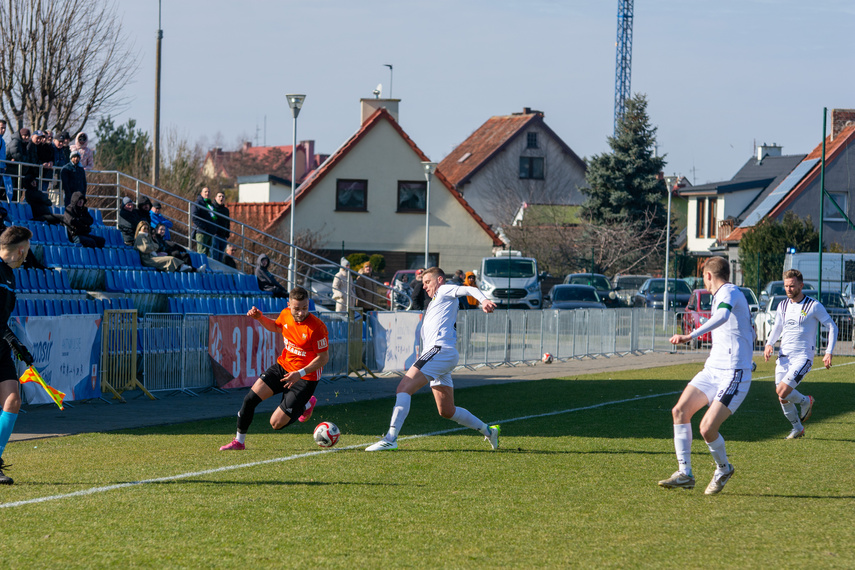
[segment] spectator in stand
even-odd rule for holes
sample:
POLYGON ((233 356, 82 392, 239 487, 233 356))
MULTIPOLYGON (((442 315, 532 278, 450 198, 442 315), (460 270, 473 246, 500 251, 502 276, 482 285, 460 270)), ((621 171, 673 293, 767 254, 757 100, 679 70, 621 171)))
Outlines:
POLYGON ((288 298, 288 292, 275 278, 269 271, 270 260, 266 254, 260 254, 257 259, 257 263, 255 273, 261 291, 272 293, 274 297, 283 298, 288 298))
POLYGON ((67 139, 61 134, 55 134, 53 140, 53 165, 55 169, 60 169, 70 162, 70 150, 67 145, 67 139))
POLYGON ((54 225, 63 223, 63 217, 51 213, 52 202, 45 192, 39 189, 38 179, 31 174, 25 176, 23 184, 24 190, 24 199, 30 205, 32 212, 34 221, 39 221, 54 225))
POLYGON ((32 140, 36 147, 37 163, 42 166, 39 176, 41 181, 40 188, 43 192, 46 192, 54 175, 52 167, 53 167, 54 152, 50 137, 44 131, 38 130, 33 133, 32 140))
POLYGON ((134 247, 139 251, 142 265, 146 267, 152 267, 159 270, 171 272, 176 271, 189 272, 196 271, 193 267, 184 263, 176 257, 170 256, 164 253, 158 253, 158 248, 156 243, 150 234, 150 225, 144 221, 140 221, 135 231, 134 247))
POLYGON ((422 278, 423 270, 419 268, 416 272, 414 281, 412 285, 412 310, 421 311, 425 310, 427 304, 430 300, 423 288, 422 278))
MULTIPOLYGON (((463 310, 478 309, 480 306, 480 302, 475 297, 469 296, 459 297, 459 309, 463 310)), ((465 273, 463 285, 471 287, 477 287, 475 272, 470 271, 465 273)))
POLYGON ((4 138, 7 126, 6 120, 0 118, 0 177, 2 177, 2 186, 0 194, 0 199, 8 200, 12 193, 13 189, 11 177, 6 174, 7 165, 5 161, 7 160, 7 148, 4 138))
POLYGON ((94 247, 101 248, 105 245, 105 240, 102 236, 91 235, 91 227, 94 223, 94 219, 89 212, 86 202, 85 195, 79 192, 75 192, 70 198, 71 204, 66 207, 62 222, 66 225, 68 237, 73 243, 92 248, 94 247))
POLYGON ((162 224, 158 224, 151 235, 157 246, 157 252, 177 258, 183 263, 187 265, 192 265, 191 257, 188 251, 180 245, 170 241, 165 238, 166 230, 166 226, 162 224))
POLYGON ((80 155, 78 150, 70 153, 70 162, 63 166, 60 172, 60 178, 64 195, 64 205, 67 206, 72 203, 72 196, 76 193, 80 193, 84 196, 86 195, 87 183, 85 170, 79 165, 80 161, 80 155))
POLYGON ((227 244, 225 248, 225 253, 223 257, 222 262, 226 265, 234 269, 237 269, 236 262, 234 256, 236 252, 235 246, 231 244, 227 244))
POLYGON ((213 206, 216 217, 214 221, 217 227, 217 231, 213 238, 213 256, 216 261, 222 261, 224 252, 225 245, 230 235, 230 222, 229 217, 230 213, 229 209, 225 204, 225 196, 223 191, 217 191, 213 206))
POLYGON ((76 136, 74 141, 70 146, 71 153, 72 152, 76 151, 80 153, 80 166, 86 170, 91 170, 94 166, 94 151, 88 147, 88 138, 86 133, 81 132, 76 136))
POLYGON ((118 226, 123 236, 123 241, 125 245, 132 246, 134 245, 136 234, 136 228, 140 221, 139 215, 132 200, 128 197, 122 198, 122 207, 118 214, 118 226))
POLYGON ((156 229, 159 224, 165 226, 165 231, 164 238, 167 242, 171 239, 169 230, 173 227, 173 222, 163 215, 161 214, 162 210, 162 206, 160 202, 155 202, 152 206, 152 208, 149 214, 150 220, 150 224, 153 229, 156 229))
POLYGON ((195 239, 197 243, 196 249, 198 253, 209 255, 213 237, 217 233, 218 227, 215 222, 216 215, 214 209, 213 204, 210 199, 210 192, 209 188, 203 187, 199 196, 194 204, 192 216, 195 239))
POLYGON ((31 133, 29 129, 25 128, 21 128, 16 134, 12 135, 8 146, 7 159, 21 164, 10 165, 9 171, 13 178, 13 186, 14 188, 13 195, 8 198, 13 201, 18 201, 18 191, 23 189, 23 177, 31 173, 32 167, 27 165, 35 164, 37 160, 36 147, 31 144, 30 137, 31 133))
POLYGON ((149 224, 150 228, 152 228, 152 221, 150 215, 152 208, 152 204, 151 200, 147 197, 143 196, 139 201, 137 205, 137 212, 139 216, 141 221, 144 221, 149 224))
POLYGON ((461 269, 457 269, 450 281, 451 284, 464 285, 465 277, 464 273, 461 269))

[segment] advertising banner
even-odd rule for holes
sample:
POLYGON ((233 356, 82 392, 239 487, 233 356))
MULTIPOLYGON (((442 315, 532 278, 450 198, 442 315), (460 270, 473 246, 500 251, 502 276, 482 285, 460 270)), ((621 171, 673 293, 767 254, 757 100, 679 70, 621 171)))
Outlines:
POLYGON ((225 389, 251 386, 262 372, 275 363, 284 348, 284 342, 280 334, 267 331, 256 321, 243 315, 210 316, 209 337, 209 354, 213 362, 214 374, 217 386, 225 389))
POLYGON ((405 371, 417 360, 422 313, 410 312, 371 312, 376 363, 380 372, 393 371, 405 371))
MULTIPOLYGON (((29 348, 34 358, 34 365, 47 384, 66 394, 65 401, 83 400, 100 397, 101 315, 69 315, 46 317, 16 317, 10 320, 10 326, 16 334, 29 348)), ((23 384, 25 401, 30 404, 53 404, 52 400, 42 388, 34 383, 23 384)), ((24 363, 16 361, 19 375, 27 368, 24 363)))

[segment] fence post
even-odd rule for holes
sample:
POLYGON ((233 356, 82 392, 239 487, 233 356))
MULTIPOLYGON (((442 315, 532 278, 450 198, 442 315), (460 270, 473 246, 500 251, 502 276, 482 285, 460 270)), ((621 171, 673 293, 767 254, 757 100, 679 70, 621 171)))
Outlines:
POLYGON ((102 334, 102 389, 111 392, 115 399, 124 400, 120 393, 129 389, 140 388, 151 400, 156 398, 137 380, 137 310, 105 310, 104 315, 102 334))

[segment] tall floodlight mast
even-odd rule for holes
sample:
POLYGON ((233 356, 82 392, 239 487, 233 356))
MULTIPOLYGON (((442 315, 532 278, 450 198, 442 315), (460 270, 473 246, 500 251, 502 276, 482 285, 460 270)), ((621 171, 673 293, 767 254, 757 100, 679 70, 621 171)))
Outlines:
POLYGON ((615 79, 614 129, 614 135, 617 136, 618 123, 625 111, 625 100, 631 96, 630 90, 631 84, 633 12, 634 0, 618 0, 615 79))

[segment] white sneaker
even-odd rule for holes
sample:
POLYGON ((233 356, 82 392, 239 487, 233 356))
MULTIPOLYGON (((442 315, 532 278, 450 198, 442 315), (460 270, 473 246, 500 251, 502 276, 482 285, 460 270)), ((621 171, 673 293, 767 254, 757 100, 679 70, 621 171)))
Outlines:
POLYGON ((805 422, 811 417, 812 411, 813 406, 815 402, 814 398, 811 396, 807 396, 808 400, 806 403, 800 406, 800 422, 805 422))
POLYGON ((803 426, 801 429, 797 428, 793 428, 791 432, 787 435, 785 439, 796 439, 800 438, 804 436, 805 430, 803 426))
POLYGON ((499 425, 493 425, 488 427, 489 435, 485 436, 485 440, 489 441, 491 445, 493 450, 497 450, 499 447, 499 437, 501 429, 499 425))
POLYGON ((735 467, 731 464, 728 472, 714 475, 711 481, 705 491, 706 496, 716 494, 722 491, 725 485, 735 472, 735 467))
POLYGON ((385 438, 378 442, 366 448, 365 450, 370 452, 374 451, 393 450, 398 450, 397 441, 388 442, 385 438))
POLYGON ((695 485, 695 478, 692 476, 684 474, 677 470, 670 478, 659 481, 658 485, 665 488, 670 489, 674 488, 693 489, 695 485))

